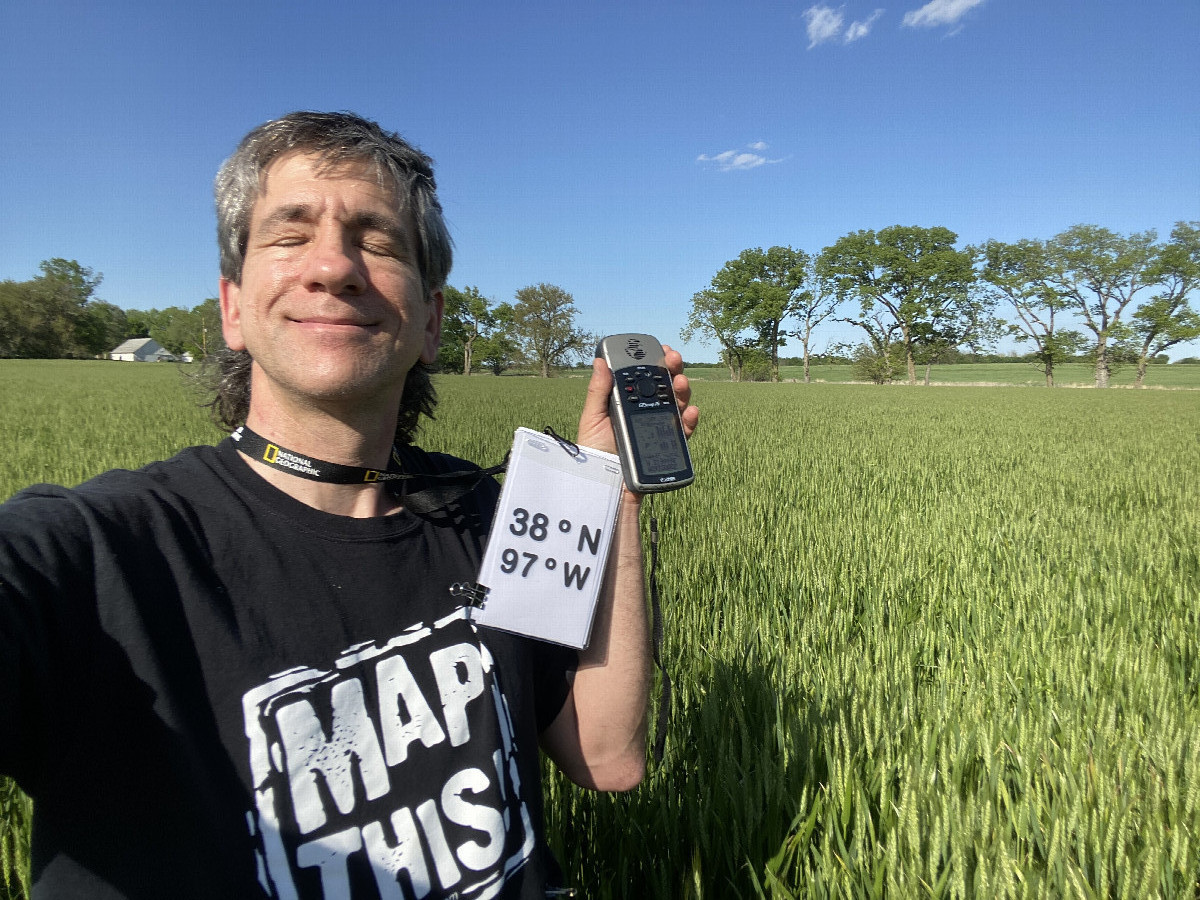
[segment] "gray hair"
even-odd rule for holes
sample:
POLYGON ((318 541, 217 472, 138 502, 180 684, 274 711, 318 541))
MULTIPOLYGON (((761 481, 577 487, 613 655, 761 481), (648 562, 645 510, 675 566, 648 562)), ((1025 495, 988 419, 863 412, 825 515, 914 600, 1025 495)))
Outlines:
MULTIPOLYGON (((295 112, 256 127, 244 138, 233 155, 222 166, 215 181, 221 276, 240 285, 254 204, 259 196, 267 168, 281 156, 297 152, 313 155, 330 167, 350 162, 372 164, 380 183, 390 188, 395 195, 399 213, 413 222, 419 272, 426 297, 445 286, 452 263, 452 243, 437 196, 431 158, 392 132, 384 131, 378 124, 349 113, 295 112)), ((249 410, 251 360, 247 352, 224 349, 219 355, 216 394, 210 405, 215 417, 229 429, 243 423, 249 410)), ((432 369, 419 361, 407 375, 397 424, 396 443, 409 443, 413 440, 421 414, 431 417, 437 401, 430 377, 432 369)))

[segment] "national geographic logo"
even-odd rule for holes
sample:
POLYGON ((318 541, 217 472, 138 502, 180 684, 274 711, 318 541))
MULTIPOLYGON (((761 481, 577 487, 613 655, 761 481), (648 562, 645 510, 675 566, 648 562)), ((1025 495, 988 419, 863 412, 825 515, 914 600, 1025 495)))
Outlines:
POLYGON ((317 477, 321 474, 319 469, 315 468, 311 460, 297 455, 281 448, 269 442, 264 450, 262 458, 266 463, 279 467, 285 468, 304 473, 317 477))

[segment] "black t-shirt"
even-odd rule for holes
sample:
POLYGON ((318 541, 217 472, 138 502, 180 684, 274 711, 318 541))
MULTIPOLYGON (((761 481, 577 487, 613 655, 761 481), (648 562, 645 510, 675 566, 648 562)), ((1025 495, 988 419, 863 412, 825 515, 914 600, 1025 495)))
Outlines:
MULTIPOLYGON (((25 490, 0 508, 0 769, 35 798, 33 861, 36 897, 538 897, 552 862, 544 848, 537 734, 552 721, 567 696, 574 653, 475 625, 449 585, 474 580, 499 492, 491 478, 442 511, 362 519, 332 516, 302 504, 255 475, 228 440, 216 448, 198 447, 136 472, 112 471, 73 490, 46 486, 25 490)), ((414 452, 432 471, 463 468, 461 460, 414 452)))

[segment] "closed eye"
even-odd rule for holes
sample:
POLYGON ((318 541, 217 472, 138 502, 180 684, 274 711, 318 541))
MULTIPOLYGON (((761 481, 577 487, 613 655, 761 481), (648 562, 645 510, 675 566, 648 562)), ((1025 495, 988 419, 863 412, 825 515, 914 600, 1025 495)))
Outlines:
POLYGON ((358 242, 358 246, 364 251, 373 255, 386 256, 396 258, 402 258, 404 255, 403 251, 395 246, 389 241, 382 239, 363 238, 358 242))

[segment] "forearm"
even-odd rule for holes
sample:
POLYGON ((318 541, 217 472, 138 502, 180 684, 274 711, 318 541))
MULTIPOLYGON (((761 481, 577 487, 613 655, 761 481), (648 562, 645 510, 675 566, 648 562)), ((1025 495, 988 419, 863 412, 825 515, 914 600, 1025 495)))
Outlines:
POLYGON ((545 748, 570 778, 585 787, 603 790, 624 790, 636 786, 644 775, 647 703, 650 681, 650 639, 646 612, 639 519, 640 498, 626 492, 619 511, 610 558, 588 648, 582 653, 567 707, 544 736, 545 748))

